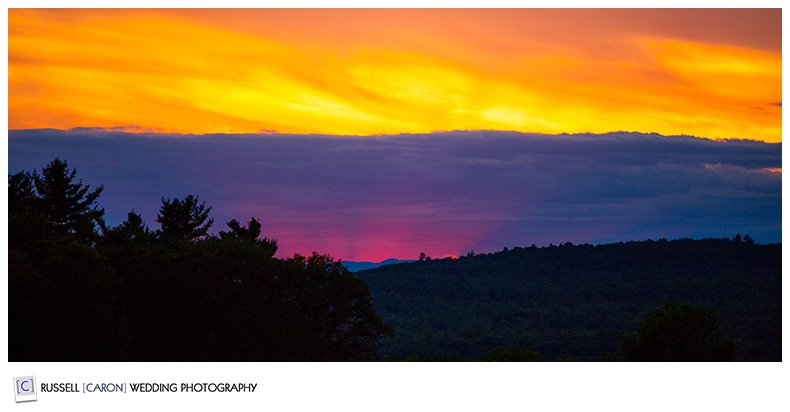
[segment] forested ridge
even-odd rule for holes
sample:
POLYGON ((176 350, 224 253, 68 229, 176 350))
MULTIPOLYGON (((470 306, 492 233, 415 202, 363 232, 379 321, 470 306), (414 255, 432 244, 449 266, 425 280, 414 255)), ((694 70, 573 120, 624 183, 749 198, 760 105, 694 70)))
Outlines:
POLYGON ((588 361, 622 359, 623 341, 636 332, 645 314, 671 302, 685 302, 705 308, 717 315, 722 336, 732 341, 734 360, 781 360, 781 244, 757 245, 749 236, 738 235, 731 239, 708 239, 650 240, 598 245, 568 243, 543 247, 518 247, 488 254, 469 254, 458 258, 432 259, 421 256, 421 261, 385 266, 356 273, 370 286, 375 308, 395 330, 394 336, 380 342, 379 355, 393 361, 415 357, 423 359, 481 359, 495 349, 519 348, 537 352, 548 360, 574 359, 588 361))

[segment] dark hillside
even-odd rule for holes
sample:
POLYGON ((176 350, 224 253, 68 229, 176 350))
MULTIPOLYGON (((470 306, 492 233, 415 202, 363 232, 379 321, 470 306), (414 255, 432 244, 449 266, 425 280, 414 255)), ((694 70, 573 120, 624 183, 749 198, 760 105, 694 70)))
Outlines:
POLYGON ((701 304, 717 311, 722 332, 734 340, 737 360, 781 360, 781 244, 757 245, 749 237, 730 239, 640 241, 593 246, 588 244, 506 249, 501 252, 386 266, 356 273, 370 286, 375 308, 395 330, 394 336, 382 342, 378 353, 395 360, 415 355, 424 357, 454 353, 468 359, 483 357, 491 349, 515 345, 539 352, 551 361, 572 355, 579 360, 600 360, 602 356, 619 354, 623 335, 635 331, 644 313, 672 300, 701 304))

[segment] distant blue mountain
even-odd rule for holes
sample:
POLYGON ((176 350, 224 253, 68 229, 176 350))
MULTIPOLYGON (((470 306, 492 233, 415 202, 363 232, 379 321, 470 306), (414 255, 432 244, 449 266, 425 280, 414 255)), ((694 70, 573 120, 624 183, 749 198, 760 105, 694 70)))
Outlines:
POLYGON ((343 261, 342 262, 348 269, 349 271, 353 272, 380 267, 385 265, 403 263, 412 262, 415 260, 402 260, 391 258, 377 263, 373 262, 365 262, 343 261))

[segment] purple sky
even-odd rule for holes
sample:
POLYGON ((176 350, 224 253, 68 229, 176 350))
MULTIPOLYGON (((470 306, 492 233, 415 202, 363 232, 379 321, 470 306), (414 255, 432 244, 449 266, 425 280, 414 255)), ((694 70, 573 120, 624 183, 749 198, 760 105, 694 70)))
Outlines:
POLYGON ((726 237, 749 233, 758 243, 781 242, 781 174, 766 169, 781 168, 781 145, 750 141, 714 141, 683 136, 629 133, 546 135, 505 132, 457 132, 369 137, 300 135, 150 135, 115 132, 99 129, 9 131, 9 172, 38 169, 56 157, 67 160, 86 184, 106 186, 99 200, 110 226, 119 224, 133 208, 153 228, 162 197, 181 198, 193 193, 213 208, 214 232, 226 229, 225 222, 231 219, 247 221, 252 215, 262 221, 264 236, 279 239, 281 257, 318 251, 347 261, 379 261, 387 258, 416 259, 421 251, 433 257, 497 251, 505 247, 567 243, 589 243, 681 237, 726 237))

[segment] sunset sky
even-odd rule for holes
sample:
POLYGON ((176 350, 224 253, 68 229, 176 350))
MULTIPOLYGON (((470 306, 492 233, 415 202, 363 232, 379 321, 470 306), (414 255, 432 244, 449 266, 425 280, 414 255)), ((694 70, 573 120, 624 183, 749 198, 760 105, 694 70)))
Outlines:
POLYGON ((609 132, 618 130, 680 134, 714 138, 743 138, 781 142, 781 10, 716 9, 712 10, 527 10, 286 10, 9 10, 9 129, 95 127, 114 127, 175 133, 256 133, 262 131, 365 135, 460 130, 509 130, 545 133, 609 132))
POLYGON ((69 161, 88 185, 106 185, 99 202, 107 211, 108 224, 117 225, 135 208, 153 230, 161 198, 196 194, 212 208, 216 232, 230 219, 260 218, 265 236, 279 239, 282 256, 317 251, 347 260, 415 259, 421 251, 433 256, 496 251, 502 247, 683 237, 717 237, 748 233, 758 242, 781 242, 782 47, 781 9, 561 9, 412 9, 96 10, 8 9, 8 172, 39 169, 57 156, 69 161))

